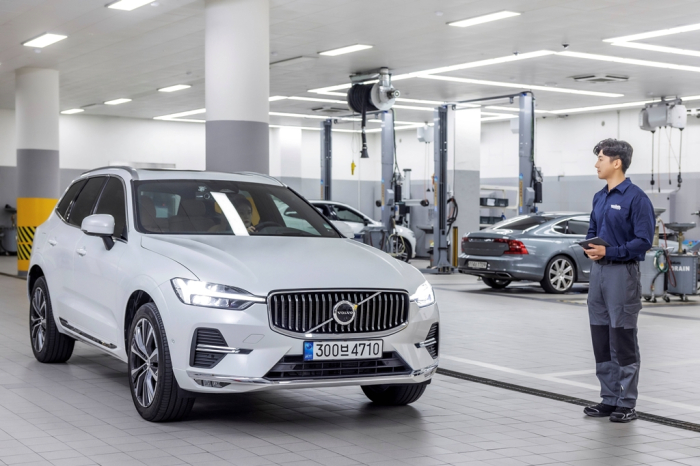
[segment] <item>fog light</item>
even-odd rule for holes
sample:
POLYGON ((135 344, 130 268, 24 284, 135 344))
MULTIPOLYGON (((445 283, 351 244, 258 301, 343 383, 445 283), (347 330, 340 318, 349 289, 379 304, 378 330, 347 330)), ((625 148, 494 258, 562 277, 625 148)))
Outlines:
POLYGON ((217 388, 223 388, 229 385, 230 383, 206 380, 198 379, 194 379, 195 382, 199 385, 204 387, 217 388))
POLYGON ((417 376, 422 376, 428 378, 435 374, 436 371, 438 367, 437 363, 430 366, 420 369, 413 371, 412 376, 416 377, 417 376))

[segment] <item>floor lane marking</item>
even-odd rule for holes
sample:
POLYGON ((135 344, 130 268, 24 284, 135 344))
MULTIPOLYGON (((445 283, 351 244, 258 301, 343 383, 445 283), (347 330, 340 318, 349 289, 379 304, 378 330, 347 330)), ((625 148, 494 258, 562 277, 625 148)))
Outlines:
MULTIPOLYGON (((644 364, 642 367, 646 369, 662 369, 668 367, 673 367, 697 364, 700 364, 700 359, 689 359, 685 360, 681 360, 656 364, 644 364)), ((595 374, 595 369, 589 369, 585 370, 573 371, 568 372, 550 373, 544 375, 555 377, 560 377, 580 375, 595 374)))
MULTIPOLYGON (((538 374, 483 362, 442 354, 441 353, 440 358, 477 366, 498 371, 537 379, 556 383, 594 390, 600 392, 600 386, 563 379, 545 374, 538 374)), ((637 399, 662 405, 675 407, 697 412, 700 412, 700 406, 690 405, 648 396, 644 395, 640 395, 637 399)))

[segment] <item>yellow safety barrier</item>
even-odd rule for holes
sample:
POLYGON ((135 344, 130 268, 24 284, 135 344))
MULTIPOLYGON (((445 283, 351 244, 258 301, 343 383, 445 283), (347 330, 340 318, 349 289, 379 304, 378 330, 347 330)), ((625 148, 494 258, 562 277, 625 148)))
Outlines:
POLYGON ((27 274, 28 270, 36 228, 48 219, 50 214, 56 205, 58 199, 36 198, 17 198, 17 244, 18 272, 21 274, 27 274))

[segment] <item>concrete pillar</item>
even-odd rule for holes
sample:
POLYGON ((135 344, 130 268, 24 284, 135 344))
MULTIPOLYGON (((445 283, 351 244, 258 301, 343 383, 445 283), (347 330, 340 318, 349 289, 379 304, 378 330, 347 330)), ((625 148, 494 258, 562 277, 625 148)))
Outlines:
POLYGON ((35 229, 46 220, 55 206, 60 193, 59 156, 59 74, 57 70, 30 68, 23 68, 16 71, 16 99, 15 104, 16 120, 17 162, 18 174, 17 211, 18 275, 27 275, 35 229))
POLYGON ((269 175, 269 0, 205 0, 205 46, 206 158, 206 169, 226 172, 253 171, 269 175))

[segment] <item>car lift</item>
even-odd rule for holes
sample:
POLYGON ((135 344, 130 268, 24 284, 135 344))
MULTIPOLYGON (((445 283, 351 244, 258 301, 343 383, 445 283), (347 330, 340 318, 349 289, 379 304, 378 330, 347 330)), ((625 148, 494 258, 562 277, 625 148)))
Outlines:
MULTIPOLYGON (((534 203, 542 203, 542 176, 534 164, 534 95, 529 90, 521 93, 461 101, 441 106, 436 109, 434 115, 434 164, 434 181, 436 192, 435 215, 433 221, 433 266, 437 274, 452 273, 453 269, 458 264, 451 264, 450 259, 448 240, 449 229, 447 222, 448 199, 447 190, 447 177, 449 144, 454 143, 448 140, 448 112, 474 107, 460 105, 496 100, 509 99, 512 104, 516 96, 519 101, 519 171, 518 214, 527 214, 535 211, 534 203)), ((460 246, 456 244, 452 246, 456 248, 460 246)))

